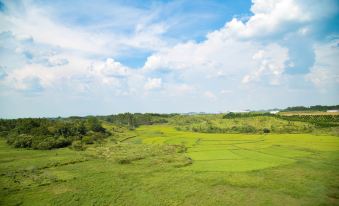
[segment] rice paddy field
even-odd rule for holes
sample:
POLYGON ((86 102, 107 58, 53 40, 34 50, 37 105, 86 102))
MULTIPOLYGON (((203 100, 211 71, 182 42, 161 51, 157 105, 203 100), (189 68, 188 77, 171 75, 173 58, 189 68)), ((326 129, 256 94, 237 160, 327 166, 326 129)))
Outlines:
POLYGON ((75 151, 67 148, 43 151, 11 148, 1 139, 0 144, 0 205, 7 205, 339 205, 339 140, 338 136, 306 134, 217 134, 180 131, 169 125, 140 126, 136 130, 128 132, 127 137, 121 137, 117 144, 109 139, 104 143, 91 145, 84 151, 75 151))

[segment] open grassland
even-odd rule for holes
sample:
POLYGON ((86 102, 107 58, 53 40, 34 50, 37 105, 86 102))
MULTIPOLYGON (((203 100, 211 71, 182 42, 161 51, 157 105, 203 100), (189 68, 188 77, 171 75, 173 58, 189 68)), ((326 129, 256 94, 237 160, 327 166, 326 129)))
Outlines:
POLYGON ((139 126, 135 131, 128 131, 105 123, 105 127, 115 131, 115 137, 99 144, 88 145, 86 151, 75 151, 67 148, 43 151, 10 148, 2 139, 0 143, 0 205, 188 205, 339 205, 339 138, 335 136, 323 135, 301 134, 212 134, 176 130, 173 126, 165 125, 139 126))

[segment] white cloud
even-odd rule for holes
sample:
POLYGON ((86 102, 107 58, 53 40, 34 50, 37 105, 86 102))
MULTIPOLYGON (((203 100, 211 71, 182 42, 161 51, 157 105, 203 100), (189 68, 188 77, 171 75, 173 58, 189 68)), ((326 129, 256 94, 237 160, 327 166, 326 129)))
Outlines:
MULTIPOLYGON (((208 34, 206 40, 200 43, 192 41, 169 47, 159 37, 167 31, 168 27, 165 23, 152 23, 151 17, 143 19, 136 25, 132 36, 125 38, 113 35, 108 37, 105 32, 94 32, 90 30, 69 27, 61 24, 53 19, 48 13, 48 9, 35 6, 28 3, 24 4, 25 12, 15 13, 13 8, 8 9, 14 13, 10 15, 0 14, 3 18, 2 25, 2 30, 12 30, 16 35, 16 41, 31 42, 27 44, 20 44, 13 47, 19 55, 33 55, 33 59, 19 71, 14 72, 19 76, 8 75, 7 79, 11 78, 20 81, 29 75, 38 77, 44 87, 49 86, 62 79, 82 81, 108 85, 112 87, 126 87, 126 92, 130 89, 138 90, 141 84, 148 90, 162 87, 162 78, 148 78, 149 74, 158 70, 170 71, 174 76, 169 83, 173 85, 181 85, 174 82, 179 79, 185 85, 190 85, 194 88, 203 87, 207 82, 213 85, 214 78, 220 78, 244 83, 266 81, 270 84, 276 85, 281 83, 281 79, 287 67, 294 63, 290 61, 288 49, 282 45, 258 41, 255 37, 271 35, 276 33, 283 34, 283 30, 287 32, 291 31, 291 25, 296 25, 297 31, 303 35, 307 34, 310 29, 305 23, 312 21, 316 18, 326 16, 334 10, 331 6, 334 2, 329 0, 322 4, 312 1, 312 6, 307 6, 304 1, 296 0, 275 1, 269 0, 254 0, 251 10, 254 14, 245 21, 235 19, 226 23, 224 27, 208 34), (141 71, 133 70, 110 58, 104 62, 93 60, 89 60, 83 52, 102 54, 112 53, 126 46, 145 48, 157 48, 158 52, 149 56, 141 71), (54 71, 46 71, 37 65, 62 67, 54 71), (33 45, 44 44, 52 46, 50 51, 33 45), (137 79, 137 85, 131 81, 132 78, 137 79), (74 52, 73 49, 81 52, 74 52)), ((177 86, 177 90, 191 90, 184 87, 177 86)))
POLYGON ((248 83, 252 81, 256 81, 260 80, 260 78, 264 76, 269 77, 269 83, 273 85, 276 85, 280 83, 280 79, 286 67, 286 64, 289 59, 288 57, 288 53, 287 49, 275 44, 270 44, 272 45, 269 45, 263 49, 258 51, 253 55, 252 59, 258 63, 258 67, 255 71, 250 74, 248 74, 242 79, 242 83, 248 83))
POLYGON ((227 40, 212 38, 201 43, 189 42, 177 45, 173 47, 151 55, 147 60, 143 68, 145 72, 151 72, 152 70, 163 69, 175 70, 183 72, 183 70, 208 71, 209 76, 212 73, 226 75, 230 73, 228 72, 243 70, 244 67, 248 66, 247 59, 251 57, 256 48, 255 44, 248 42, 239 42, 231 39, 227 40))
MULTIPOLYGON (((313 21, 317 21, 332 15, 337 12, 336 2, 333 0, 320 1, 314 0, 254 0, 251 9, 253 14, 245 23, 237 18, 234 18, 229 22, 220 30, 211 33, 210 36, 221 36, 225 38, 232 37, 250 39, 248 38, 269 37, 273 35, 284 35, 285 33, 294 32, 295 29, 313 21)), ((307 31, 303 28, 304 33, 307 31)))
POLYGON ((311 71, 306 77, 307 80, 312 82, 315 86, 321 89, 325 89, 329 87, 335 87, 335 88, 339 86, 339 61, 337 60, 339 56, 339 40, 334 40, 329 43, 325 44, 318 44, 315 48, 316 60, 314 65, 311 69, 311 71))
POLYGON ((131 73, 128 68, 124 66, 119 62, 118 62, 111 58, 109 58, 103 63, 99 63, 98 65, 94 66, 96 70, 104 76, 109 77, 125 77, 129 75, 131 73))
POLYGON ((197 84, 213 84, 213 79, 222 77, 224 80, 231 78, 240 82, 246 83, 254 81, 267 81, 271 84, 279 84, 281 77, 286 69, 289 58, 287 49, 277 44, 272 44, 264 45, 260 43, 251 41, 240 41, 233 39, 223 39, 218 36, 209 36, 207 40, 201 43, 188 42, 174 46, 174 47, 154 54, 149 57, 144 65, 143 70, 146 74, 159 70, 167 70, 175 72, 183 81, 197 84), (196 82, 197 76, 200 76, 201 80, 206 82, 196 82), (259 53, 262 53, 260 57, 259 53))
POLYGON ((152 90, 161 88, 162 86, 162 79, 160 78, 148 78, 147 81, 144 86, 144 89, 148 90, 152 90))
POLYGON ((5 77, 3 81, 9 88, 13 88, 20 91, 26 91, 24 90, 30 91, 35 90, 34 87, 38 87, 41 89, 45 87, 50 86, 51 82, 54 81, 54 75, 53 75, 47 70, 43 67, 38 65, 28 65, 23 68, 14 70, 8 73, 9 74, 5 77))
MULTIPOLYGON (((16 8, 17 4, 8 1, 6 12, 0 12, 0 92, 9 91, 17 91, 37 94, 50 92, 50 94, 61 93, 70 98, 79 95, 112 101, 118 95, 144 101, 146 96, 157 102, 168 102, 172 100, 175 106, 180 99, 186 99, 181 103, 187 103, 187 108, 191 109, 192 102, 196 104, 196 108, 206 108, 206 100, 216 101, 208 108, 224 107, 231 104, 244 106, 256 93, 263 97, 253 101, 264 106, 274 96, 288 96, 292 80, 301 80, 297 83, 304 90, 311 83, 305 83, 305 79, 320 88, 337 88, 339 79, 337 58, 338 54, 338 42, 328 44, 317 42, 324 34, 314 33, 318 23, 324 23, 327 17, 338 11, 334 0, 254 0, 251 9, 253 15, 245 19, 233 18, 221 28, 206 35, 206 39, 199 42, 192 40, 185 42, 169 38, 170 21, 162 17, 162 8, 158 8, 156 12, 134 8, 122 8, 117 18, 106 19, 106 13, 104 22, 96 25, 92 23, 83 25, 72 22, 64 22, 63 18, 54 16, 56 8, 44 7, 35 2, 24 1, 21 9, 16 8), (144 55, 151 52, 142 68, 132 68, 120 62, 128 62, 131 56, 139 51, 144 55), (133 17, 124 19, 123 15, 133 17), (311 72, 305 77, 311 67, 311 72), (298 69, 303 71, 294 73, 298 69)), ((115 12, 107 8, 107 16, 115 12)), ((149 104, 150 109, 154 106, 149 104)))
MULTIPOLYGON (((337 8, 334 1, 328 0, 323 2, 315 1, 310 2, 302 0, 254 0, 251 9, 253 15, 244 22, 235 18, 229 22, 226 23, 224 27, 208 34, 206 40, 200 43, 192 41, 181 43, 155 53, 148 58, 144 65, 143 70, 145 74, 157 71, 169 71, 179 76, 180 79, 191 84, 197 84, 196 78, 200 80, 199 84, 213 84, 210 80, 206 80, 205 76, 210 79, 222 77, 227 81, 231 79, 242 83, 257 82, 263 82, 272 85, 279 85, 283 83, 284 75, 289 71, 308 70, 301 67, 312 63, 312 51, 307 51, 308 59, 304 61, 298 61, 302 56, 296 56, 302 54, 302 49, 292 48, 293 40, 296 35, 303 36, 311 35, 311 29, 314 22, 317 22, 335 13, 337 8), (290 49, 292 50, 293 58, 290 57, 290 49)), ((300 48, 312 49, 312 41, 308 40, 300 48)))
POLYGON ((129 90, 127 78, 131 75, 130 69, 111 59, 107 59, 106 61, 102 62, 97 61, 93 62, 82 59, 75 56, 69 55, 70 63, 61 67, 52 69, 40 64, 27 64, 19 69, 15 69, 8 72, 1 82, 7 87, 22 91, 26 90, 30 92, 32 85, 37 87, 37 83, 33 85, 31 80, 38 82, 41 89, 67 92, 72 90, 72 93, 94 92, 97 90, 112 90, 113 94, 122 94, 121 89, 125 90, 124 93, 129 90))
POLYGON ((190 68, 192 64, 198 64, 202 62, 198 62, 188 61, 192 58, 194 58, 194 54, 195 52, 198 53, 197 49, 199 49, 197 45, 193 42, 187 42, 189 43, 179 44, 171 48, 165 49, 159 52, 148 57, 143 68, 146 71, 150 71, 163 68, 168 68, 180 70, 183 69, 190 68), (193 56, 188 56, 187 54, 188 50, 190 52, 194 52, 190 54, 193 56))
POLYGON ((76 50, 84 52, 93 52, 98 53, 102 52, 103 45, 107 42, 103 42, 99 35, 95 34, 90 34, 86 32, 79 29, 71 28, 60 24, 51 20, 50 16, 48 12, 29 3, 25 3, 23 7, 26 7, 25 11, 21 13, 16 13, 16 4, 5 4, 9 7, 9 12, 14 12, 10 14, 12 15, 1 14, 2 22, 1 27, 1 31, 12 31, 14 34, 24 36, 30 36, 39 43, 42 43, 58 47, 65 49, 69 49, 76 50))
MULTIPOLYGON (((96 29, 85 27, 71 26, 59 21, 54 17, 52 8, 48 7, 43 7, 32 2, 28 1, 22 1, 19 8, 15 2, 7 1, 6 6, 7 12, 0 12, 0 33, 10 31, 18 36, 27 37, 31 37, 38 43, 44 44, 66 50, 73 50, 79 52, 79 54, 108 55, 114 55, 121 54, 132 48, 136 49, 157 50, 166 46, 166 42, 162 38, 162 34, 166 31, 167 27, 164 23, 154 23, 145 21, 141 24, 129 25, 135 27, 134 32, 126 34, 118 31, 114 32, 108 31, 103 28, 99 29, 100 25, 96 25, 96 29)), ((139 14, 133 14, 139 17, 139 21, 148 18, 139 14)), ((134 10, 130 11, 125 12, 138 12, 134 10)), ((109 27, 109 25, 104 26, 109 27)))

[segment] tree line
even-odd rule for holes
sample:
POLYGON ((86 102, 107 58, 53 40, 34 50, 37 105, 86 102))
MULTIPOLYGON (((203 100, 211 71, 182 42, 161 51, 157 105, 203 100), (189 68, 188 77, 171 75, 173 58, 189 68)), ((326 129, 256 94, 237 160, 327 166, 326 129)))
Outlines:
POLYGON ((140 113, 124 113, 120 114, 98 117, 108 122, 118 125, 122 125, 126 126, 131 129, 133 129, 141 125, 146 125, 159 124, 166 123, 168 122, 168 118, 178 115, 179 114, 167 114, 147 113, 144 114, 140 113))
POLYGON ((96 141, 99 141, 108 136, 110 133, 103 128, 99 120, 95 117, 87 117, 89 118, 72 120, 70 119, 58 119, 36 118, 25 118, 9 120, 0 119, 0 136, 4 137, 7 143, 18 148, 49 149, 66 147, 74 143, 86 143, 90 144, 96 141))
POLYGON ((101 123, 103 120, 113 124, 123 126, 129 129, 134 129, 141 125, 146 125, 166 123, 168 122, 168 118, 178 114, 164 114, 148 113, 144 114, 140 113, 125 113, 120 114, 103 116, 95 116, 80 117, 74 116, 66 118, 25 118, 5 120, 6 119, 0 119, 0 136, 6 139, 7 143, 17 148, 47 149, 60 148, 70 146, 76 149, 82 149, 82 144, 91 144, 101 141, 112 134, 104 128, 101 123))
POLYGON ((320 111, 335 110, 339 110, 339 105, 327 106, 320 105, 317 105, 313 106, 307 107, 303 106, 300 106, 288 107, 285 109, 281 111, 287 111, 285 112, 290 111, 320 111))

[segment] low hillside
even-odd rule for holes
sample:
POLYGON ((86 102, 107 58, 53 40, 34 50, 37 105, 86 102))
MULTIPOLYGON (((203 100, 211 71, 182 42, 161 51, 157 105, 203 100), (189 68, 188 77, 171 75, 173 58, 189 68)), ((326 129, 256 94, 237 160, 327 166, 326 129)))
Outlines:
POLYGON ((271 133, 309 133, 315 130, 315 125, 306 122, 296 121, 290 121, 271 116, 253 116, 255 117, 239 118, 234 118, 228 119, 207 117, 203 118, 187 118, 179 118, 179 121, 175 123, 177 129, 180 130, 209 133, 271 133))

